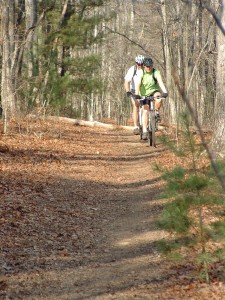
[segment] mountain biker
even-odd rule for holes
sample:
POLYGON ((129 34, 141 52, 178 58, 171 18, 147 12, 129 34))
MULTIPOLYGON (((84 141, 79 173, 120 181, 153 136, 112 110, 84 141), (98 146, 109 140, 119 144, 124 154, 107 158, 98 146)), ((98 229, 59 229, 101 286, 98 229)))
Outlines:
MULTIPOLYGON (((149 57, 145 57, 143 64, 144 67, 143 70, 138 71, 136 86, 135 91, 136 98, 138 98, 138 96, 160 96, 164 98, 168 96, 167 90, 162 80, 161 76, 160 71, 153 68, 153 60, 149 57)), ((143 134, 142 139, 146 140, 147 138, 147 130, 148 114, 149 106, 144 104, 143 109, 142 121, 143 123, 143 134)), ((159 112, 161 105, 161 99, 156 99, 155 102, 155 106, 157 113, 157 117, 160 122, 160 117, 159 112)))
POLYGON ((138 113, 139 101, 135 99, 135 98, 131 95, 135 93, 135 87, 137 80, 137 74, 143 67, 144 56, 142 55, 137 55, 135 59, 135 63, 137 64, 131 67, 130 67, 126 74, 124 83, 124 87, 127 94, 127 96, 131 98, 132 106, 132 115, 134 126, 133 134, 137 135, 139 134, 138 119, 138 113))

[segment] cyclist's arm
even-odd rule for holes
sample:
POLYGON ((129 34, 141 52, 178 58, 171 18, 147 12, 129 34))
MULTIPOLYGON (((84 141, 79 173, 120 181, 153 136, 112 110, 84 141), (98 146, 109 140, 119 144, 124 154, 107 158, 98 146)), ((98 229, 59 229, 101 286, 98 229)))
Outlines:
POLYGON ((164 84, 160 73, 157 73, 155 76, 157 80, 157 82, 159 86, 163 93, 168 93, 166 88, 164 84))
POLYGON ((125 79, 124 84, 124 88, 126 92, 129 92, 130 90, 130 81, 125 79))
POLYGON ((130 87, 133 76, 134 71, 134 67, 130 67, 125 76, 124 81, 124 88, 126 92, 130 92, 130 88, 132 87, 130 87))
POLYGON ((135 89, 135 93, 136 95, 140 95, 140 89, 141 85, 142 77, 138 77, 136 83, 135 89))

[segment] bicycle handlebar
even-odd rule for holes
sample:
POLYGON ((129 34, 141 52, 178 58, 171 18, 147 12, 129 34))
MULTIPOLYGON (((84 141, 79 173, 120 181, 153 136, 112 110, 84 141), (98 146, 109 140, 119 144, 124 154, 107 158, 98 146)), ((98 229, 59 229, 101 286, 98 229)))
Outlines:
POLYGON ((152 96, 142 96, 133 94, 131 95, 134 99, 139 100, 140 100, 144 101, 142 100, 152 101, 158 99, 165 99, 165 97, 159 96, 160 95, 153 97, 155 96, 150 95, 152 96))
POLYGON ((156 97, 152 96, 145 96, 140 98, 139 99, 140 105, 150 105, 151 102, 156 100, 159 99, 166 99, 160 96, 154 96, 156 97))
POLYGON ((152 101, 156 99, 166 99, 164 98, 163 97, 158 95, 159 96, 155 96, 155 97, 151 95, 152 96, 145 96, 140 99, 148 100, 152 101))

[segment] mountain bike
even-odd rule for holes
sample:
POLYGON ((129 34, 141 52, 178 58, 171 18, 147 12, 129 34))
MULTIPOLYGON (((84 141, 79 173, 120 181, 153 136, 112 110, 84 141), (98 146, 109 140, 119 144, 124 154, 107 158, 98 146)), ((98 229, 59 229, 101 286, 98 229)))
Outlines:
POLYGON ((146 96, 141 98, 142 97, 137 98, 136 96, 136 99, 139 99, 140 104, 139 109, 139 122, 140 134, 140 138, 142 141, 143 132, 143 128, 142 115, 143 105, 147 105, 149 106, 148 115, 148 121, 147 132, 148 142, 149 146, 153 146, 156 147, 156 132, 158 129, 158 119, 156 115, 155 102, 156 99, 165 99, 160 96, 146 96))

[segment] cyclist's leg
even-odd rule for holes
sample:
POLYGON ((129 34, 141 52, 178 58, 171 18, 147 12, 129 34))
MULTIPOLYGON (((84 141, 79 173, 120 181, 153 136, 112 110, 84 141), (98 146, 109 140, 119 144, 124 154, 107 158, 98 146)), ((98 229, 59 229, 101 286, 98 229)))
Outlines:
POLYGON ((134 131, 135 134, 139 134, 139 132, 140 131, 136 130, 135 129, 137 129, 140 127, 138 126, 139 120, 138 122, 139 116, 138 117, 139 109, 139 101, 134 99, 131 96, 131 100, 133 108, 132 116, 133 120, 134 127, 134 131))
MULTIPOLYGON (((158 122, 161 122, 161 118, 159 112, 162 104, 162 100, 161 99, 157 99, 156 98, 155 103, 156 117, 158 122)), ((159 91, 155 91, 153 95, 154 97, 161 96, 161 93, 159 91)))
MULTIPOLYGON (((161 107, 162 101, 161 99, 156 99, 155 102, 155 108, 158 112, 159 111, 161 107)), ((153 94, 154 97, 161 96, 161 93, 159 91, 155 91, 153 94)))
POLYGON ((142 118, 142 107, 140 104, 139 109, 139 129, 140 139, 142 140, 143 133, 142 118))

